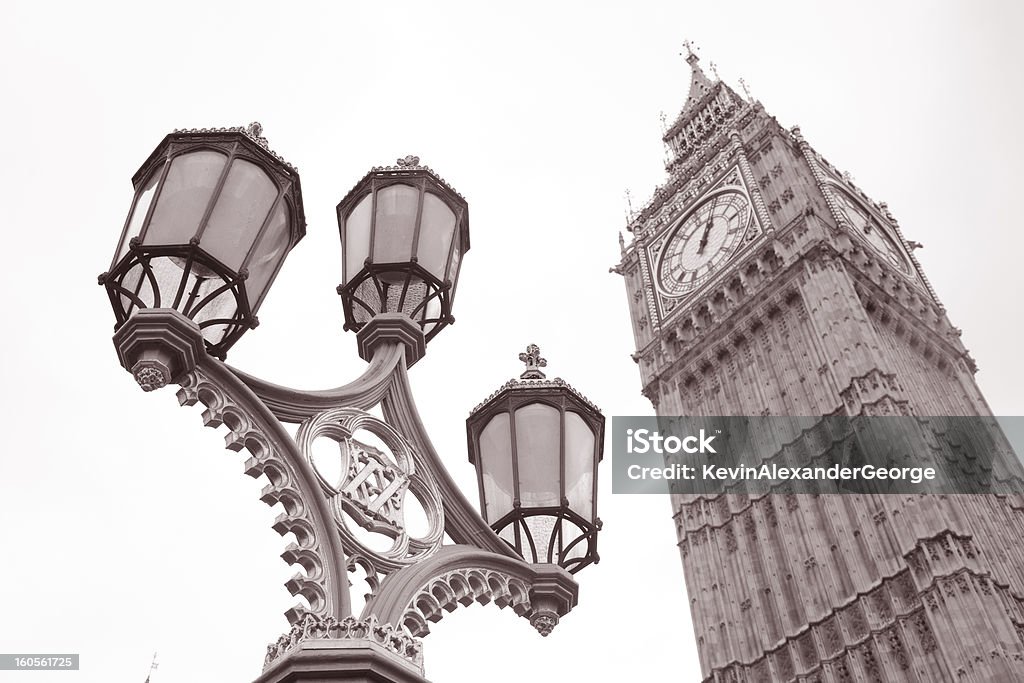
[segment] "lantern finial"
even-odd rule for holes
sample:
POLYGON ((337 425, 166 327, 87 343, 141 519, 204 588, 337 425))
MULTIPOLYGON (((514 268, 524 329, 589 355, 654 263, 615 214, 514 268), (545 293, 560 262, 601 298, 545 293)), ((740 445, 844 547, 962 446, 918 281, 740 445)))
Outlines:
POLYGON ((263 148, 269 150, 267 138, 263 136, 263 127, 261 123, 257 121, 254 121, 245 126, 243 130, 246 136, 253 140, 263 148))
POLYGON ((535 344, 531 344, 527 346, 525 353, 519 353, 519 359, 526 364, 526 369, 520 376, 521 379, 545 379, 546 375, 539 369, 547 366, 547 361, 540 356, 540 348, 535 344))

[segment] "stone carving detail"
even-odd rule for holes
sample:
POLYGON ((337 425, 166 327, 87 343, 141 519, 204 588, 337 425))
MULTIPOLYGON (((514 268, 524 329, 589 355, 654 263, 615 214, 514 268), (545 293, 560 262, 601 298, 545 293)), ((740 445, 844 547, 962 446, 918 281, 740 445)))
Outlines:
MULTIPOLYGON (((499 571, 480 568, 470 568, 450 571, 434 579, 418 592, 407 607, 403 617, 403 624, 413 636, 422 637, 429 633, 428 622, 436 623, 442 619, 445 612, 452 612, 461 605, 467 606, 475 602, 482 604, 493 602, 500 608, 511 607, 518 616, 528 616, 532 609, 529 587, 521 580, 499 571)), ((544 612, 530 621, 543 635, 547 635, 557 622, 557 614, 544 612)))
POLYGON ((738 546, 735 534, 731 524, 725 528, 726 546, 726 551, 731 554, 737 550, 738 546))
POLYGON ((894 628, 888 631, 888 640, 890 649, 897 665, 902 670, 907 669, 910 665, 908 653, 898 630, 894 628))
POLYGON ((914 617, 913 624, 917 634, 918 641, 921 645, 922 649, 925 653, 930 653, 936 649, 937 645, 934 635, 926 617, 923 613, 919 613, 914 617))
POLYGON ((805 668, 808 668, 815 665, 818 660, 818 655, 814 643, 813 636, 809 631, 798 639, 797 646, 800 653, 800 658, 805 668))
POLYGON ((868 625, 864 613, 863 605, 858 601, 853 604, 845 611, 844 620, 847 630, 854 639, 859 639, 869 631, 868 625))
MULTIPOLYGON (((979 605, 992 613, 1023 591, 1016 567, 1024 499, 1007 497, 979 503, 966 497, 911 499, 844 496, 842 504, 777 494, 745 514, 734 499, 683 501, 676 521, 692 598, 704 680, 834 680, 850 675, 856 680, 906 680, 952 673, 963 664, 974 678, 986 674, 967 662, 1010 632, 994 613, 990 625, 973 620, 987 635, 979 646, 957 640, 946 619, 959 619, 979 605), (743 629, 747 596, 756 597, 765 622, 743 629), (796 665, 783 674, 782 653, 789 653, 796 665), (742 543, 745 562, 726 554, 742 543), (765 660, 772 662, 768 676, 762 675, 765 660), (835 643, 837 614, 841 643, 835 643)), ((754 124, 734 135, 757 170, 743 176, 753 204, 767 190, 773 216, 760 216, 764 225, 792 216, 771 246, 783 257, 771 261, 767 243, 747 252, 669 315, 666 308, 636 337, 644 386, 660 387, 661 404, 679 413, 809 415, 974 414, 979 394, 970 382, 966 353, 927 286, 867 261, 868 255, 849 249, 836 196, 841 188, 869 201, 848 181, 824 177, 829 165, 806 144, 797 128, 787 137, 773 122, 760 129, 754 124), (797 305, 783 295, 787 286, 796 289, 797 305), (821 193, 810 192, 809 170, 821 193), (772 138, 783 150, 769 151, 772 138)), ((643 263, 643 248, 705 190, 698 176, 718 174, 719 159, 697 153, 672 168, 680 170, 657 193, 648 212, 632 220, 639 242, 631 257, 643 263)), ((930 460, 939 456, 925 433, 919 457, 930 460)), ((850 460, 872 442, 842 442, 850 460)), ((1024 610, 1014 605, 1013 623, 1024 636, 1024 610)))
POLYGON ((338 620, 333 617, 319 617, 307 613, 275 642, 268 645, 264 665, 264 670, 278 659, 294 649, 305 640, 323 639, 344 640, 366 640, 375 642, 402 657, 421 669, 423 665, 422 642, 390 624, 379 624, 375 617, 371 616, 365 620, 360 620, 353 617, 338 620))

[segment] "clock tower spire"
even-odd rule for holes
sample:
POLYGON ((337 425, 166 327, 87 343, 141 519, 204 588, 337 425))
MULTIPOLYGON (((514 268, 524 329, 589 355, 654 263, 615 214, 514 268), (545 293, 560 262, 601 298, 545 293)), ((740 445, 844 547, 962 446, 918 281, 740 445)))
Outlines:
MULTIPOLYGON (((665 130, 664 141, 671 152, 665 181, 626 227, 634 235, 615 271, 625 280, 643 392, 659 415, 780 416, 779 447, 796 437, 809 419, 784 416, 916 416, 933 444, 952 448, 939 416, 990 416, 990 411, 974 380, 975 365, 915 258, 914 249, 885 205, 874 201, 808 143, 799 128, 786 129, 757 102, 741 96, 721 80, 706 77, 690 44, 685 45, 691 80, 680 114, 665 130)), ((1024 679, 1024 505, 1013 496, 978 495, 774 494, 762 495, 673 495, 672 504, 703 674, 707 681, 1004 681, 1024 679)))

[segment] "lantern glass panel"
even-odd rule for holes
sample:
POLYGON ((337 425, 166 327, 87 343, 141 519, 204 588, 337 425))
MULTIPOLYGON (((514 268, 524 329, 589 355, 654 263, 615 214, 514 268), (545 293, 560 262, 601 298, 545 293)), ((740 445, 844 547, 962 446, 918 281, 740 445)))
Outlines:
POLYGON ((514 548, 516 544, 515 534, 516 524, 508 524, 502 528, 498 535, 501 539, 505 541, 514 548))
MULTIPOLYGON (((585 532, 578 525, 567 519, 560 521, 562 538, 561 543, 563 549, 567 548, 575 540, 585 532)), ((582 540, 567 550, 563 550, 562 555, 557 561, 563 563, 568 560, 582 558, 586 556, 590 549, 590 545, 586 540, 582 540)))
POLYGON ((247 265, 249 275, 245 282, 246 291, 250 307, 254 310, 261 300, 266 287, 286 253, 290 242, 289 217, 290 213, 286 202, 282 198, 247 265))
MULTIPOLYGON (((228 322, 209 324, 203 324, 215 320, 224 320, 231 321, 237 313, 237 301, 233 292, 229 289, 225 289, 203 305, 193 317, 194 321, 200 325, 204 338, 212 344, 218 344, 230 330, 232 323, 228 322)), ((225 283, 218 278, 208 279, 200 278, 196 290, 198 294, 196 302, 197 305, 225 283)))
POLYGON ((519 476, 521 502, 525 508, 554 507, 560 506, 560 413, 555 407, 539 403, 532 403, 515 410, 516 452, 519 476))
MULTIPOLYGON (((423 311, 418 315, 423 319, 437 321, 442 312, 442 307, 440 299, 435 296, 428 301, 425 306, 423 311)), ((424 334, 429 334, 440 322, 428 322, 423 327, 424 334)))
POLYGON ((447 205, 437 196, 430 193, 425 193, 417 253, 420 265, 442 282, 446 279, 445 271, 455 227, 455 215, 447 205))
POLYGON ((120 261, 129 250, 131 239, 140 235, 143 224, 152 202, 157 184, 161 175, 162 167, 156 169, 145 183, 132 212, 130 220, 114 264, 120 261))
POLYGON ((589 521, 594 521, 593 498, 595 451, 595 435, 581 416, 574 412, 566 412, 565 463, 566 493, 570 509, 589 521))
POLYGON ((372 194, 367 194, 356 206, 345 220, 345 240, 344 244, 345 262, 345 283, 350 282, 362 269, 365 261, 369 255, 370 232, 371 226, 372 194))
POLYGON ((383 188, 377 192, 374 234, 373 259, 374 263, 385 263, 408 262, 411 257, 419 199, 419 190, 413 186, 402 184, 396 184, 383 188))
POLYGON ((490 523, 495 522, 513 509, 514 489, 511 435, 509 413, 500 413, 490 420, 479 436, 480 456, 480 468, 485 506, 484 517, 490 523))
POLYGON ((232 270, 237 271, 254 242, 278 195, 279 189, 263 169, 255 164, 243 159, 234 159, 201 238, 201 248, 232 270))
POLYGON ((553 538, 557 518, 549 515, 537 515, 524 518, 523 522, 526 526, 533 541, 536 553, 533 557, 529 542, 524 539, 521 549, 524 557, 528 561, 543 563, 548 562, 559 563, 557 538, 553 538), (549 558, 549 547, 553 550, 549 558))
MULTIPOLYGON (((143 306, 148 307, 152 306, 154 297, 151 283, 147 276, 141 263, 135 263, 128 271, 122 281, 122 287, 129 292, 141 299, 143 306)), ((133 299, 126 294, 120 293, 121 307, 130 315, 136 311, 138 306, 133 299)))
POLYGON ((455 240, 455 244, 448 269, 446 281, 456 282, 462 255, 461 235, 456 233, 455 240))
POLYGON ((150 245, 175 244, 187 244, 197 231, 226 162, 226 156, 217 152, 205 150, 180 155, 173 160, 163 185, 149 226, 143 242, 150 245))

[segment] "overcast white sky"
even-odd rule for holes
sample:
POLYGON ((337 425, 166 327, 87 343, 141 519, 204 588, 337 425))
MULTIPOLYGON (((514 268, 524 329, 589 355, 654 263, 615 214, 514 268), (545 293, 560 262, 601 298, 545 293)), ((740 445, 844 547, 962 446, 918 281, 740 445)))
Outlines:
MULTIPOLYGON (((1017 3, 577 2, 540 3, 80 3, 6 2, 0 27, 0 122, 5 135, 0 179, 5 213, 0 291, 6 321, 0 357, 4 443, 0 463, 0 652, 79 652, 80 673, 0 675, 2 681, 143 682, 154 649, 162 662, 151 683, 245 681, 259 675, 266 644, 287 629, 282 612, 294 603, 281 584, 295 572, 277 558, 286 543, 269 528, 276 513, 258 501, 261 484, 242 475, 243 457, 222 449, 220 433, 202 427, 198 409, 178 408, 172 389, 145 396, 119 367, 110 340, 114 318, 95 276, 106 269, 131 201, 131 174, 173 128, 263 123, 272 147, 300 168, 309 227, 260 311, 261 325, 230 352, 230 363, 268 379, 310 389, 337 386, 361 372, 353 335, 341 332, 340 259, 334 205, 370 167, 415 153, 468 197, 473 247, 465 260, 453 325, 437 338, 411 375, 426 425, 456 479, 475 501, 475 476, 466 459, 464 418, 476 403, 518 371, 517 353, 530 342, 539 343, 552 371, 580 388, 610 416, 650 412, 640 394, 623 284, 606 269, 616 261, 627 187, 638 207, 663 178, 659 111, 674 117, 686 95, 687 69, 678 52, 685 37, 734 85, 740 76, 783 125, 801 124, 806 139, 876 199, 887 201, 907 236, 927 245, 918 257, 981 368, 979 381, 996 414, 1024 414, 1021 305, 1020 128, 1021 11, 1017 3)), ((699 672, 667 498, 611 495, 608 462, 601 494, 601 563, 580 573, 580 606, 545 640, 511 612, 473 605, 446 617, 425 640, 427 676, 438 683, 590 680, 698 680, 699 672)))

